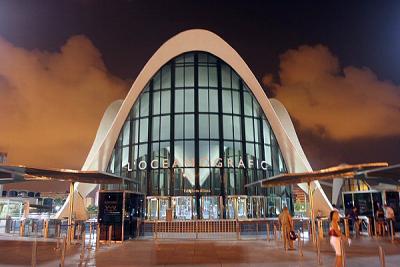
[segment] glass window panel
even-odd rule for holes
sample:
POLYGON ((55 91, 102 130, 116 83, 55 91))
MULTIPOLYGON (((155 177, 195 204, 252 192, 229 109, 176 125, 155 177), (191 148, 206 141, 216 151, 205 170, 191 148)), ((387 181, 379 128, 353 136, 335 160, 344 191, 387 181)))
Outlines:
POLYGON ((233 142, 226 142, 225 140, 224 145, 224 163, 228 168, 232 168, 234 157, 233 159, 234 153, 234 147, 233 142), (228 159, 230 163, 228 165, 228 159))
POLYGON ((209 165, 210 160, 209 153, 209 141, 199 141, 199 163, 200 167, 208 167, 209 165))
POLYGON ((255 157, 254 144, 255 143, 246 143, 246 152, 248 156, 255 157))
POLYGON ((139 161, 146 160, 147 154, 147 144, 142 144, 144 145, 139 145, 138 159, 139 161))
POLYGON ((133 107, 133 116, 134 118, 138 118, 140 116, 139 112, 140 114, 139 106, 139 102, 140 98, 137 100, 136 101, 133 107))
POLYGON ((184 133, 183 128, 184 130, 184 119, 183 121, 184 116, 182 115, 176 115, 175 118, 175 139, 183 139, 184 137, 184 133))
POLYGON ((166 113, 170 113, 170 102, 171 104, 170 90, 165 90, 167 91, 162 91, 161 98, 161 113, 165 114, 166 113))
POLYGON ((133 123, 133 131, 134 131, 132 135, 133 143, 137 144, 138 143, 139 127, 139 120, 134 120, 133 123))
POLYGON ((153 118, 152 136, 152 138, 154 141, 159 140, 160 119, 161 118, 157 116, 153 118))
POLYGON ((264 159, 271 168, 272 165, 271 149, 271 147, 269 146, 264 146, 264 159))
POLYGON ((193 141, 185 141, 185 167, 194 167, 195 153, 195 142, 193 141))
POLYGON ((233 139, 232 119, 232 116, 226 115, 224 115, 223 118, 223 125, 224 139, 233 139))
POLYGON ((185 137, 186 139, 190 138, 194 138, 194 115, 185 115, 185 127, 184 125, 185 131, 185 137))
POLYGON ((281 153, 279 150, 279 169, 280 173, 282 173, 286 172, 286 170, 283 158, 281 153))
POLYGON ((209 86, 212 87, 216 87, 218 86, 217 69, 215 66, 209 66, 208 71, 209 69, 209 86))
POLYGON ((193 87, 194 85, 194 67, 192 66, 185 66, 185 87, 193 87))
MULTIPOLYGON (((132 146, 132 152, 131 150, 132 158, 132 162, 135 162, 138 157, 138 146, 136 145, 134 146, 132 146)), ((135 166, 134 164, 130 164, 132 165, 132 169, 136 169, 134 168, 135 166)))
MULTIPOLYGON (((209 189, 210 179, 210 169, 208 168, 200 168, 199 173, 199 180, 200 184, 203 189, 207 190, 209 189)), ((204 218, 204 213, 203 216, 204 218)))
POLYGON ((129 147, 124 147, 122 150, 122 169, 121 175, 124 177, 128 177, 128 170, 129 154, 129 147))
POLYGON ((260 107, 255 98, 253 98, 253 113, 255 117, 258 116, 260 116, 261 112, 260 111, 260 107))
POLYGON ((181 64, 179 63, 184 63, 184 55, 182 55, 178 57, 175 59, 175 62, 181 64))
POLYGON ((170 65, 166 65, 162 70, 162 85, 161 85, 163 89, 167 88, 171 88, 171 69, 170 65))
POLYGON ((128 145, 130 140, 130 120, 129 120, 125 122, 123 132, 123 141, 122 145, 128 145))
POLYGON ((177 66, 176 65, 175 72, 175 87, 183 87, 183 83, 184 79, 183 80, 184 75, 182 74, 184 74, 183 67, 177 66))
POLYGON ((194 90, 192 89, 189 89, 185 90, 185 112, 194 112, 194 90))
POLYGON ((208 54, 208 62, 211 63, 216 63, 217 62, 217 58, 214 56, 210 54, 208 54))
POLYGON ((160 139, 162 140, 166 140, 170 138, 170 116, 162 116, 161 119, 161 125, 160 130, 161 128, 160 135, 160 139))
MULTIPOLYGON (((259 144, 255 144, 255 157, 258 158, 256 159, 261 161, 263 156, 261 154, 261 146, 259 144)), ((255 162, 254 165, 256 165, 255 162)))
POLYGON ((210 133, 210 138, 219 138, 219 126, 218 115, 210 115, 210 133))
POLYGON ((244 97, 244 114, 247 115, 252 116, 252 99, 251 95, 247 92, 245 92, 243 93, 244 97))
POLYGON ((185 63, 193 63, 194 61, 194 54, 192 53, 188 53, 186 54, 185 55, 185 63))
POLYGON ((152 151, 151 160, 159 160, 159 144, 158 142, 154 142, 152 145, 152 151))
POLYGON ((184 90, 176 90, 175 93, 175 112, 183 112, 184 110, 184 90))
POLYGON ((184 161, 184 145, 183 141, 175 141, 174 147, 175 151, 175 157, 174 161, 175 161, 178 167, 183 167, 184 161))
POLYGON ((202 112, 208 112, 208 90, 206 89, 200 89, 198 90, 199 94, 199 98, 198 96, 199 104, 199 111, 202 112))
POLYGON ((140 137, 139 141, 142 142, 147 142, 148 136, 148 120, 147 118, 145 119, 140 119, 140 137))
POLYGON ((199 66, 198 69, 198 79, 199 86, 204 87, 208 87, 208 79, 207 66, 199 66))
POLYGON ((261 142, 259 132, 259 123, 260 123, 258 119, 255 118, 254 121, 254 130, 255 138, 255 142, 261 142))
POLYGON ((203 53, 199 53, 198 56, 198 62, 205 63, 207 62, 207 54, 203 53))
POLYGON ((216 90, 209 90, 209 106, 210 112, 218 112, 218 91, 216 90))
POLYGON ((238 116, 233 116, 234 124, 234 139, 237 140, 241 140, 241 124, 240 117, 238 116))
POLYGON ((160 72, 157 72, 157 73, 153 79, 153 89, 155 90, 159 90, 160 88, 160 72))
POLYGON ((221 69, 222 87, 225 88, 231 88, 231 86, 230 67, 224 63, 225 64, 221 64, 221 69))
POLYGON ((170 153, 170 143, 169 141, 167 142, 160 142, 160 165, 162 168, 161 163, 162 165, 162 160, 167 159, 169 159, 170 153))
POLYGON ((232 104, 231 91, 229 90, 223 90, 222 93, 223 111, 225 113, 232 113, 232 104))
POLYGON ((149 114, 149 93, 144 93, 141 98, 140 111, 140 115, 141 117, 148 116, 149 114))
POLYGON ((240 107, 240 95, 238 91, 232 91, 233 107, 233 113, 236 114, 241 114, 240 107))
POLYGON ((240 142, 234 142, 235 148, 235 165, 237 166, 241 158, 243 161, 243 154, 242 143, 240 142))
POLYGON ((210 141, 210 166, 216 166, 219 160, 219 142, 217 141, 210 141))
POLYGON ((209 138, 209 131, 210 127, 209 126, 208 115, 199 114, 199 138, 209 138))
POLYGON ((160 112, 160 92, 158 91, 153 93, 153 113, 154 115, 158 115, 160 112))
POLYGON ((254 141, 254 135, 253 120, 250 118, 245 118, 245 131, 246 141, 254 141))
POLYGON ((239 78, 237 74, 233 71, 232 72, 232 88, 235 89, 239 89, 239 78))
POLYGON ((270 128, 266 120, 262 120, 263 126, 263 130, 264 144, 271 144, 270 135, 270 128))

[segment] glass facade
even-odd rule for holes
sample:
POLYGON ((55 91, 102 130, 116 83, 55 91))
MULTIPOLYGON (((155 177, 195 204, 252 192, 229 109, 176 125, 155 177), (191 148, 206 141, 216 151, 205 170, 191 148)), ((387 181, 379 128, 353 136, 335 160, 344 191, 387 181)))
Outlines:
POLYGON ((281 187, 266 189, 256 187, 244 188, 246 184, 287 171, 286 167, 274 134, 261 108, 247 86, 234 70, 224 62, 211 54, 200 52, 192 52, 176 57, 161 68, 146 86, 131 109, 114 148, 107 171, 125 178, 124 184, 113 189, 126 189, 143 193, 147 196, 147 218, 164 219, 167 209, 173 209, 174 217, 186 219, 201 218, 207 219, 239 217, 248 218, 274 216, 283 205, 291 206, 291 187, 281 187))

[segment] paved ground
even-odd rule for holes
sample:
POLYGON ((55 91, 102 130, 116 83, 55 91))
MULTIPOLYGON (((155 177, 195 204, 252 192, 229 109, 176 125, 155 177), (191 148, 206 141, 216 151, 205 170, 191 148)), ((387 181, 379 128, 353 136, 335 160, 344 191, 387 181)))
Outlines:
MULTIPOLYGON (((246 241, 237 241, 173 240, 153 240, 129 241, 122 244, 104 245, 96 252, 92 249, 87 250, 82 266, 168 266, 292 266, 318 266, 314 247, 309 242, 304 245, 304 256, 299 256, 298 250, 285 252, 282 247, 282 242, 260 240, 246 241)), ((351 247, 346 247, 347 255, 347 266, 356 267, 379 266, 378 248, 379 244, 384 248, 386 255, 386 266, 400 266, 400 242, 396 240, 394 244, 386 240, 365 238, 354 239, 351 247)), ((32 243, 28 241, 19 241, 1 240, 0 245, 0 266, 30 266, 30 260, 32 243)), ((54 250, 55 242, 39 242, 38 251, 38 266, 58 266, 60 253, 54 250)), ((322 245, 322 266, 333 266, 334 253, 326 240, 322 245)), ((69 251, 65 266, 79 266, 79 245, 75 245, 69 251)))

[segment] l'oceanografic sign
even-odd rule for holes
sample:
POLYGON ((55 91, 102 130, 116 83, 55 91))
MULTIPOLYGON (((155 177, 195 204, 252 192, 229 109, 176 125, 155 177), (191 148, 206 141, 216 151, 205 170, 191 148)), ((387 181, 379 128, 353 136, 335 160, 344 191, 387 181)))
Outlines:
MULTIPOLYGON (((214 164, 210 164, 207 159, 200 159, 200 166, 208 167, 208 166, 212 167, 223 168, 234 168, 234 167, 243 169, 250 168, 250 169, 255 167, 258 169, 262 169, 266 171, 272 166, 266 161, 253 160, 249 159, 250 160, 245 161, 240 157, 235 166, 233 159, 227 159, 225 164, 222 158, 216 159, 214 164)), ((132 171, 136 169, 145 170, 149 167, 152 169, 156 169, 160 168, 163 169, 167 169, 171 167, 173 168, 190 167, 195 167, 195 160, 185 160, 183 163, 178 160, 174 160, 171 165, 168 159, 159 160, 155 159, 149 162, 144 160, 136 163, 135 161, 134 163, 133 169, 129 162, 126 166, 128 171, 132 171)))

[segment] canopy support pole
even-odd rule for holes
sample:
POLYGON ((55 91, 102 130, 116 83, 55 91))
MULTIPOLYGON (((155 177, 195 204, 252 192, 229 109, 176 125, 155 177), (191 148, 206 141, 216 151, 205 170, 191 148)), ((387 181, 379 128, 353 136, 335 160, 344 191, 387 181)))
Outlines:
POLYGON ((313 191, 311 187, 311 182, 309 182, 307 183, 308 187, 309 207, 310 218, 311 228, 311 233, 309 233, 310 237, 315 245, 316 241, 317 236, 315 230, 315 225, 314 206, 314 200, 313 191))
POLYGON ((72 243, 71 242, 73 239, 73 230, 72 219, 74 207, 74 182, 70 182, 69 201, 68 221, 67 240, 68 245, 72 243))

